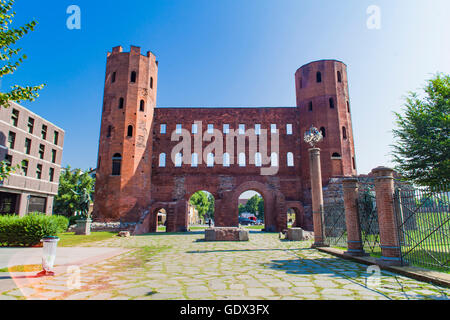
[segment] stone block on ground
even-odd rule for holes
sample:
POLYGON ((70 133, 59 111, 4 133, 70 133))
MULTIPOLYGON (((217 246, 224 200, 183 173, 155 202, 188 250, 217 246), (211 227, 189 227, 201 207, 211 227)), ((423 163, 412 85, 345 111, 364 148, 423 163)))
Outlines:
POLYGON ((301 241, 308 240, 313 238, 313 234, 310 232, 306 231, 301 228, 289 228, 287 231, 287 239, 291 241, 301 241))
POLYGON ((213 228, 209 228, 205 230, 205 241, 249 241, 249 234, 248 230, 236 227, 217 227, 213 228))

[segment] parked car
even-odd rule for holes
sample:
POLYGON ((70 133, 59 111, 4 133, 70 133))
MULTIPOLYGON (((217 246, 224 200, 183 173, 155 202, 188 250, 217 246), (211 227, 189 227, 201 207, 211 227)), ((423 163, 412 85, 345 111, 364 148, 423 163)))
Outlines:
POLYGON ((239 224, 244 225, 252 225, 256 223, 253 220, 246 218, 239 217, 239 224))

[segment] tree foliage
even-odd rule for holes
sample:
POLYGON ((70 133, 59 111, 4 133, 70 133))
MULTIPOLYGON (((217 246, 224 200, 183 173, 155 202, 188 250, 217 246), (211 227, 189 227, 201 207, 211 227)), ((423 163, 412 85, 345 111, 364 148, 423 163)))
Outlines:
MULTIPOLYGON (((27 57, 21 53, 22 49, 15 46, 18 40, 34 29, 37 23, 34 20, 20 27, 14 28, 10 28, 16 13, 11 11, 14 4, 14 0, 0 0, 0 81, 4 76, 13 74, 27 57)), ((44 85, 34 86, 25 86, 13 85, 9 91, 4 92, 2 87, 0 93, 0 107, 8 108, 11 101, 19 103, 23 101, 33 101, 39 96, 38 91, 42 89, 44 85)), ((21 166, 12 167, 3 160, 0 164, 0 181, 4 180, 12 173, 17 170, 21 166)))
POLYGON ((80 196, 83 192, 84 188, 91 194, 93 193, 95 181, 88 172, 84 172, 80 169, 72 169, 69 165, 66 168, 62 169, 59 182, 58 194, 55 198, 54 205, 54 211, 68 216, 73 216, 76 212, 81 210, 80 196))
POLYGON ((206 216, 210 218, 213 218, 214 214, 214 198, 211 194, 204 191, 198 191, 192 195, 190 199, 190 204, 194 206, 197 210, 200 218, 204 220, 206 216))
POLYGON ((239 214, 246 212, 251 213, 258 217, 258 218, 263 219, 264 215, 264 202, 263 198, 259 195, 254 195, 247 201, 246 205, 239 204, 239 214))
POLYGON ((441 185, 448 185, 450 181, 450 140, 449 136, 450 130, 450 75, 437 74, 433 79, 427 81, 424 98, 420 98, 417 93, 410 92, 406 99, 404 114, 395 113, 398 128, 392 131, 397 142, 393 147, 393 155, 396 165, 395 169, 407 180, 414 182, 418 185, 434 187, 441 185))

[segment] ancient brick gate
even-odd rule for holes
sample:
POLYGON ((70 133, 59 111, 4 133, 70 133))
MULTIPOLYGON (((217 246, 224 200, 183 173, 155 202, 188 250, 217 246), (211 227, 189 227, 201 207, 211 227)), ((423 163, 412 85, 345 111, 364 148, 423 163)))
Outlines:
POLYGON ((185 231, 188 226, 188 200, 195 191, 206 190, 215 197, 215 226, 238 226, 238 198, 243 191, 254 190, 261 194, 265 202, 265 222, 267 231, 281 231, 287 227, 287 210, 292 207, 297 214, 296 225, 311 230, 312 225, 308 146, 303 140, 303 134, 312 124, 320 129, 325 139, 321 143, 322 185, 326 187, 331 177, 356 175, 346 64, 335 60, 323 60, 310 63, 299 68, 295 74, 297 105, 293 107, 234 107, 226 108, 184 107, 156 108, 156 97, 158 62, 151 52, 141 56, 140 48, 132 46, 130 52, 124 52, 120 46, 108 54, 106 72, 93 218, 98 221, 138 222, 136 233, 156 231, 158 209, 165 208, 167 215, 167 231, 185 231))

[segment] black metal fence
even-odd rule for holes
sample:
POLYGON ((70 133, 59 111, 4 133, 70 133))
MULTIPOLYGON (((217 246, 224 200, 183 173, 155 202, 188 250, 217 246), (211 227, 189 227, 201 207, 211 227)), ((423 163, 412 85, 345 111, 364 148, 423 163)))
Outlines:
POLYGON ((378 219, 378 215, 377 211, 376 202, 375 192, 370 188, 366 187, 359 190, 358 197, 358 212, 360 223, 362 242, 364 250, 368 253, 377 256, 381 255, 380 239, 378 219))
POLYGON ((347 234, 345 216, 345 209, 343 200, 342 201, 334 202, 328 203, 324 205, 324 213, 325 243, 330 246, 347 247, 347 234))
POLYGON ((449 195, 450 197, 449 185, 431 189, 419 189, 405 190, 397 189, 394 195, 394 206, 396 215, 398 234, 400 243, 402 264, 407 265, 436 268, 443 271, 450 271, 450 226, 449 195))

